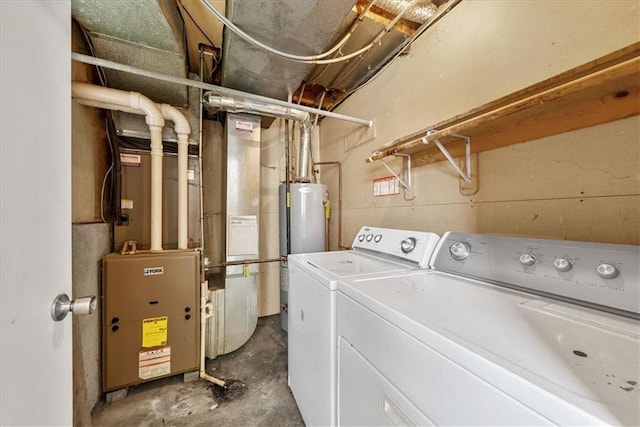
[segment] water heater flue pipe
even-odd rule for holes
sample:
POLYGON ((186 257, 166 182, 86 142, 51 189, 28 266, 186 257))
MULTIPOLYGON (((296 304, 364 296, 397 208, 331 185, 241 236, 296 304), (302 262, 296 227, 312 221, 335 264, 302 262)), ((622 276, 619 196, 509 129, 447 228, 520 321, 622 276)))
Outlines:
POLYGON ((250 113, 265 115, 272 117, 288 119, 305 122, 310 120, 310 115, 308 112, 293 108, 285 107, 278 105, 265 103, 247 99, 240 99, 232 97, 215 95, 213 92, 206 92, 203 96, 203 100, 211 108, 235 113, 239 112, 250 113))
POLYGON ((119 110, 121 106, 123 111, 139 110, 144 113, 146 122, 150 129, 151 143, 151 251, 162 251, 162 158, 163 154, 162 147, 162 129, 164 125, 164 120, 161 110, 153 101, 139 93, 119 90, 78 82, 72 82, 72 96, 80 101, 92 101, 93 106, 104 104, 103 108, 119 110))
POLYGON ((299 180, 304 181, 310 181, 309 176, 310 143, 311 137, 311 131, 312 127, 311 123, 303 122, 300 126, 300 141, 298 159, 298 175, 299 180))

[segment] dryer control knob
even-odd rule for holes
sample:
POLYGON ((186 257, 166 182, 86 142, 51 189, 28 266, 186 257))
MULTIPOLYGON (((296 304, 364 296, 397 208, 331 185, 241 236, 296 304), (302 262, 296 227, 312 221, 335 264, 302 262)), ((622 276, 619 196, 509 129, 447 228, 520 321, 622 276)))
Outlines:
POLYGON ((573 266, 571 262, 565 258, 556 258, 553 263, 555 269, 560 272, 566 272, 571 270, 573 266))
POLYGON ((407 254, 414 250, 414 249, 416 245, 416 240, 414 237, 410 237, 403 240, 402 239, 401 245, 401 249, 403 253, 407 254))
POLYGON ((360 234, 358 237, 358 241, 362 242, 365 238, 365 235, 364 234, 360 234))
POLYGON ((460 261, 464 260, 469 257, 471 250, 469 243, 459 241, 454 243, 450 247, 450 251, 451 257, 455 260, 460 261))
POLYGON ((536 260, 534 256, 528 253, 523 253, 519 258, 519 260, 523 266, 531 266, 535 264, 536 260))
POLYGON ((619 270, 614 266, 612 264, 606 263, 602 263, 597 266, 597 267, 596 271, 599 276, 604 279, 612 279, 616 278, 619 274, 619 270))
POLYGON ((373 239, 373 234, 368 234, 366 237, 366 241, 369 242, 373 239))

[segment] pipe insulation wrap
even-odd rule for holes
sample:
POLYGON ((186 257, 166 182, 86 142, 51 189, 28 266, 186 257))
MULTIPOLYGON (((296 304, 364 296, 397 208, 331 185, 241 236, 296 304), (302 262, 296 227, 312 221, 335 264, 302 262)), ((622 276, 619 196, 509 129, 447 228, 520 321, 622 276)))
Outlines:
POLYGON ((301 124, 300 129, 300 136, 299 159, 299 165, 298 172, 301 179, 309 179, 309 170, 310 148, 311 131, 312 125, 306 122, 301 124))
POLYGON ((308 112, 296 109, 273 104, 269 104, 245 99, 238 99, 230 97, 215 95, 211 93, 206 93, 203 98, 210 108, 231 112, 259 113, 272 117, 290 119, 303 122, 310 120, 310 115, 308 112))

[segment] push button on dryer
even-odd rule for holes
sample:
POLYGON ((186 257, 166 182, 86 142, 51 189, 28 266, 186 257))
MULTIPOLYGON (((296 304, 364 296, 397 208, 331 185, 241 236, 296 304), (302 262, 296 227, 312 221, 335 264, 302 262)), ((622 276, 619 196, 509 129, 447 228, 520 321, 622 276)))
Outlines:
POLYGON ((525 254, 520 255, 519 259, 520 263, 524 266, 531 266, 535 264, 536 260, 534 256, 528 253, 523 253, 525 254))
POLYGON ((555 269, 560 272, 566 272, 571 270, 573 266, 571 262, 565 258, 556 258, 553 263, 555 269))
POLYGON ((598 265, 596 270, 598 275, 602 278, 607 279, 612 279, 616 278, 619 274, 619 270, 614 266, 610 264, 606 263, 602 263, 598 265))
POLYGON ((452 244, 449 249, 451 257, 456 261, 460 261, 464 260, 469 257, 470 253, 470 245, 465 242, 458 241, 452 244))

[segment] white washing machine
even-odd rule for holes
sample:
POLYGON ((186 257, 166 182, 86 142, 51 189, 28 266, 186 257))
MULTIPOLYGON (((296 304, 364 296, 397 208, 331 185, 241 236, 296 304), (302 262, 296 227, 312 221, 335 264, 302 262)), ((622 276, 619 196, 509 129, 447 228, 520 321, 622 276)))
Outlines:
POLYGON ((395 272, 415 271, 428 268, 429 260, 440 237, 433 233, 369 227, 363 227, 357 234, 350 251, 325 252, 289 255, 289 295, 288 354, 289 384, 306 425, 336 425, 336 420, 336 314, 336 291, 337 281, 343 278, 368 277, 395 272))
POLYGON ((640 425, 640 247, 453 233, 446 233, 433 256, 431 273, 412 272, 367 278, 343 279, 338 285, 337 308, 338 358, 338 424, 343 425, 640 425))

